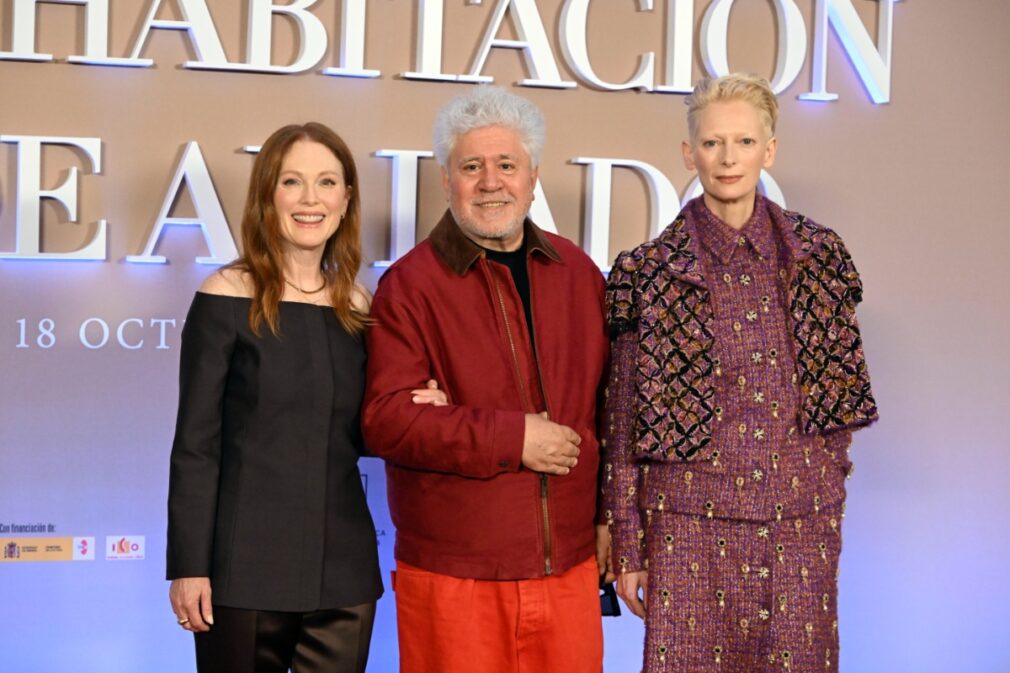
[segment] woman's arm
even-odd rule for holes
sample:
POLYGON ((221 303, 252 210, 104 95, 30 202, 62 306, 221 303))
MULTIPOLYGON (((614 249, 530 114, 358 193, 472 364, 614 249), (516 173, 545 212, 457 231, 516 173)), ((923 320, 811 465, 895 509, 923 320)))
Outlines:
POLYGON ((170 464, 167 564, 167 579, 210 576, 220 468, 223 400, 231 359, 237 336, 234 300, 201 292, 195 296, 184 325, 180 353, 179 404, 170 464))
MULTIPOLYGON (((619 577, 619 588, 625 585, 620 579, 624 573, 636 573, 644 570, 643 553, 640 542, 642 526, 638 507, 637 496, 641 489, 640 466, 634 460, 635 379, 635 358, 637 350, 637 334, 628 330, 613 339, 611 347, 611 370, 605 405, 605 417, 603 451, 604 472, 603 485, 604 508, 610 526, 613 566, 619 577)), ((636 606, 622 593, 632 612, 639 614, 636 606)))

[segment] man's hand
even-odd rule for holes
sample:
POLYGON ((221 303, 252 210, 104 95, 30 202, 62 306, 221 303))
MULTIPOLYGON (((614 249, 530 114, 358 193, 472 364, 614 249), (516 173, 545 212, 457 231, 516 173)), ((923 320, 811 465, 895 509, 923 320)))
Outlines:
POLYGON ((646 619, 646 602, 648 583, 648 571, 642 571, 622 573, 617 577, 617 592, 631 612, 642 619, 646 619))
POLYGON ((581 438, 575 431, 568 427, 548 420, 546 412, 539 414, 526 414, 525 421, 524 442, 521 463, 531 470, 550 474, 563 475, 568 474, 577 463, 581 438))
POLYGON ((169 593, 173 611, 179 623, 184 629, 195 632, 202 632, 209 631, 213 621, 211 598, 211 585, 208 577, 189 577, 176 579, 171 582, 169 593))

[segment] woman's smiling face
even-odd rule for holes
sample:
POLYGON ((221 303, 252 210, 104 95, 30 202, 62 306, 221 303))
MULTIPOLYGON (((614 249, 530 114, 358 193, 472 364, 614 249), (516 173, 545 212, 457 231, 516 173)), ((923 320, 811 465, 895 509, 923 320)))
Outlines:
POLYGON ((284 157, 274 194, 273 202, 277 214, 279 229, 288 249, 314 250, 323 248, 330 237, 335 233, 348 206, 350 193, 345 181, 342 165, 337 158, 325 145, 309 140, 299 140, 292 145, 284 157))

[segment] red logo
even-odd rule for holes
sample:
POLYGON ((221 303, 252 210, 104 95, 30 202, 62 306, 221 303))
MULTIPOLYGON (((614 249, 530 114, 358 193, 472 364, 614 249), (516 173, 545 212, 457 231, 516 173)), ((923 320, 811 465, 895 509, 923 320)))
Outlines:
POLYGON ((127 554, 139 551, 139 546, 136 542, 132 542, 124 537, 113 544, 113 552, 120 554, 127 554))

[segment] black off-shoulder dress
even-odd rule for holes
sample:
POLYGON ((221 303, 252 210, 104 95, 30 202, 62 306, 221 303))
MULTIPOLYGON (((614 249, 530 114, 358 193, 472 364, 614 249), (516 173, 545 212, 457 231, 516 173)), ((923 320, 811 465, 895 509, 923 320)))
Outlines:
POLYGON ((167 560, 167 578, 210 576, 214 604, 237 608, 302 612, 358 605, 376 600, 382 593, 375 534, 357 464, 362 445, 359 423, 366 357, 362 338, 346 333, 331 308, 292 302, 280 303, 280 335, 274 336, 265 324, 257 337, 248 325, 249 299, 196 293, 182 333, 179 412, 171 458, 167 560))

